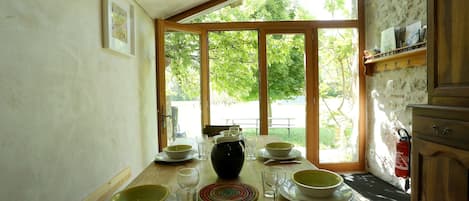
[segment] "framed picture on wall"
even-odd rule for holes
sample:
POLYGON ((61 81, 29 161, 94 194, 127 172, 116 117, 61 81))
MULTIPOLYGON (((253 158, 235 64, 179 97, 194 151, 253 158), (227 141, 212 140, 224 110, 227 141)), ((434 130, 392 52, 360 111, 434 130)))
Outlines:
POLYGON ((135 25, 134 8, 132 4, 127 0, 103 0, 103 42, 104 48, 110 49, 114 51, 128 55, 135 55, 135 25))

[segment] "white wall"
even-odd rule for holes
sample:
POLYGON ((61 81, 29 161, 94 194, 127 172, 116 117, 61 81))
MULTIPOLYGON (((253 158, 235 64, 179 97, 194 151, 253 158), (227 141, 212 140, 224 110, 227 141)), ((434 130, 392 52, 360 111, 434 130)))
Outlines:
MULTIPOLYGON (((376 73, 372 76, 367 76, 367 137, 367 148, 366 155, 368 171, 386 181, 398 187, 404 189, 405 180, 394 176, 395 152, 396 154, 395 145, 398 139, 395 128, 404 128, 411 132, 412 119, 411 118, 411 108, 406 106, 410 104, 426 104, 428 95, 427 90, 427 77, 426 66, 417 67, 376 73)), ((389 0, 383 1, 365 0, 366 24, 366 48, 369 49, 376 47, 380 47, 380 32, 390 27, 403 27, 419 20, 426 25, 426 0, 389 0)))
POLYGON ((81 200, 126 167, 130 165, 133 178, 150 163, 157 150, 155 103, 155 70, 154 66, 155 44, 153 20, 133 1, 136 11, 136 57, 131 57, 114 53, 102 48, 101 9, 101 0, 71 1, 49 0, 7 0, 0 2, 0 179, 0 200, 17 201, 62 201, 81 200))

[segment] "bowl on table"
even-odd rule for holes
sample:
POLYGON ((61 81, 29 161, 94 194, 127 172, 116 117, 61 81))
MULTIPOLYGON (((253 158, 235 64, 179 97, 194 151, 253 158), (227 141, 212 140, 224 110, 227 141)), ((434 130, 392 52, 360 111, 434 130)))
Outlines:
POLYGON ((301 170, 297 171, 292 174, 292 182, 296 185, 300 192, 307 196, 314 197, 328 197, 332 195, 338 187, 339 188, 343 183, 343 179, 341 176, 334 172, 322 169, 318 169, 314 170, 310 169, 308 170, 301 170))
POLYGON ((293 144, 286 142, 272 142, 265 145, 266 152, 267 151, 271 156, 278 157, 285 157, 289 155, 291 151, 294 146, 293 144))
POLYGON ((124 190, 119 192, 112 196, 111 201, 125 201, 144 200, 161 201, 166 200, 166 199, 169 195, 169 191, 168 187, 161 185, 141 185, 143 186, 138 186, 130 188, 124 190))
POLYGON ((190 154, 192 150, 192 146, 190 145, 172 145, 163 149, 163 150, 167 155, 169 158, 174 159, 181 159, 185 158, 190 154))

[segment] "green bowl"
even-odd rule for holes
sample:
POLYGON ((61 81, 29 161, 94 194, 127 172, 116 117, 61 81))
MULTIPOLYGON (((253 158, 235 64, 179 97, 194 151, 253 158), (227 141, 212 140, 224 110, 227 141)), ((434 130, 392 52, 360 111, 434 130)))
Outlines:
POLYGON ((337 188, 343 184, 343 179, 341 176, 334 172, 322 169, 315 170, 301 170, 297 171, 292 174, 292 180, 298 188, 304 195, 312 197, 328 197, 332 195, 337 188))
POLYGON ((276 157, 284 157, 288 156, 294 146, 293 144, 285 142, 272 142, 265 145, 265 148, 270 155, 276 157))
POLYGON ((137 200, 142 201, 165 201, 169 194, 169 190, 168 187, 161 185, 141 185, 143 186, 138 186, 126 189, 117 193, 113 195, 111 201, 133 201, 137 200))
POLYGON ((187 157, 191 152, 192 150, 192 146, 190 145, 172 145, 163 149, 163 150, 167 155, 169 158, 174 159, 183 159, 187 157))

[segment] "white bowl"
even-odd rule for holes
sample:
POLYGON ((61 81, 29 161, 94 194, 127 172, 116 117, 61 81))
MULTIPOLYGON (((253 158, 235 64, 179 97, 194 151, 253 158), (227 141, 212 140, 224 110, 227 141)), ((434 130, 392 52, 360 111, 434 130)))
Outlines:
POLYGON ((172 145, 163 149, 163 150, 167 155, 169 158, 174 159, 181 159, 185 158, 190 154, 192 150, 192 146, 190 145, 172 145))
POLYGON ((311 197, 318 197, 322 198, 332 196, 333 192, 343 184, 343 179, 341 176, 334 172, 322 169, 313 170, 312 168, 308 170, 301 170, 297 171, 292 174, 292 180, 299 190, 305 195, 311 197))
POLYGON ((293 144, 285 142, 272 142, 265 145, 265 148, 270 155, 276 157, 284 157, 288 156, 294 146, 293 144))

